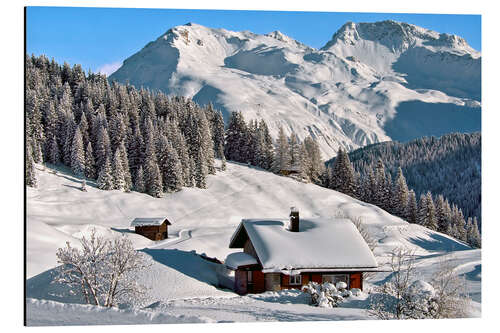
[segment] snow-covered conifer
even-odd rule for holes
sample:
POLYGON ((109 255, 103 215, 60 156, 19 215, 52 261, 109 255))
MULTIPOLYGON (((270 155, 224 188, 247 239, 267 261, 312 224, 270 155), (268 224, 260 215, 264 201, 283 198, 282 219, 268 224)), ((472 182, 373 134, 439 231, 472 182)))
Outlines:
POLYGON ((82 137, 79 126, 76 128, 73 139, 71 153, 71 168, 74 174, 80 177, 84 177, 85 173, 85 156, 82 137))
POLYGON ((97 185, 99 189, 106 190, 112 190, 114 187, 113 172, 110 161, 109 162, 109 157, 106 156, 104 163, 99 172, 99 174, 97 180, 97 185))
POLYGON ((407 221, 414 224, 419 223, 419 213, 415 192, 412 190, 409 191, 408 200, 408 216, 407 221))
POLYGON ((113 185, 113 189, 122 190, 124 190, 125 186, 124 172, 123 167, 121 154, 119 149, 117 149, 114 154, 112 162, 112 167, 113 185))
POLYGON ((25 170, 26 168, 25 181, 26 185, 32 187, 37 187, 37 181, 35 168, 31 150, 31 149, 28 144, 27 147, 26 155, 25 159, 26 163, 25 170))
POLYGON ((137 173, 135 177, 135 181, 134 186, 135 191, 139 192, 144 193, 146 189, 145 187, 144 174, 142 166, 139 166, 138 170, 137 168, 137 173))
POLYGON ((111 153, 112 153, 111 148, 110 141, 107 129, 101 125, 99 129, 96 146, 92 148, 94 148, 94 152, 96 160, 96 165, 98 170, 101 170, 106 160, 112 158, 111 153))
POLYGON ((63 161, 65 165, 70 166, 71 166, 73 140, 76 128, 76 122, 75 124, 73 113, 68 113, 66 117, 65 127, 66 131, 65 136, 65 140, 63 148, 63 161))
POLYGON ((122 141, 119 146, 118 149, 120 156, 122 167, 123 172, 124 186, 123 188, 125 192, 129 192, 131 190, 132 186, 132 179, 128 160, 127 151, 124 142, 122 141))
POLYGON ((407 218, 407 214, 408 210, 407 208, 409 196, 408 189, 405 178, 402 171, 401 167, 399 167, 395 183, 394 204, 395 213, 399 216, 405 219, 407 218))
POLYGON ((49 146, 49 151, 48 162, 52 163, 53 164, 58 164, 60 161, 60 154, 58 145, 55 134, 53 135, 50 141, 49 146))
POLYGON ((159 198, 162 194, 162 180, 160 171, 158 165, 156 161, 151 159, 146 162, 145 173, 146 189, 148 194, 152 195, 151 196, 159 198))
POLYGON ((289 150, 289 142, 287 137, 282 126, 280 127, 276 144, 274 156, 274 161, 273 168, 274 172, 278 172, 282 170, 286 170, 290 169, 291 165, 289 150))
POLYGON ((467 241, 470 246, 477 248, 481 248, 481 237, 477 223, 477 220, 474 216, 474 219, 471 219, 470 227, 468 228, 467 233, 467 241))
POLYGON ((97 177, 96 169, 96 165, 94 157, 94 155, 91 142, 89 141, 86 148, 85 153, 85 175, 87 178, 94 179, 97 177))

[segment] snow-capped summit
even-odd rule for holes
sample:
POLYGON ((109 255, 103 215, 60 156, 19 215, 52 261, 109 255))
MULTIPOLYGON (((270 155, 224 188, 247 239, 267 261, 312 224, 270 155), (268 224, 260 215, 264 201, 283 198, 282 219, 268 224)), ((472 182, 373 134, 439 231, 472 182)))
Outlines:
POLYGON ((417 122, 423 130, 417 131, 419 136, 436 135, 458 131, 476 131, 480 129, 481 73, 481 54, 469 46, 463 38, 433 31, 410 24, 388 20, 374 23, 359 23, 349 22, 343 25, 321 49, 316 50, 278 31, 262 35, 246 31, 233 31, 211 28, 192 23, 174 27, 123 62, 123 66, 109 77, 114 80, 162 90, 169 94, 188 96, 201 104, 211 103, 222 112, 227 121, 230 111, 241 110, 246 119, 263 118, 269 125, 271 134, 275 136, 282 125, 288 135, 293 130, 302 140, 310 134, 318 140, 325 157, 334 156, 340 145, 348 150, 369 144, 393 139, 402 140, 411 139, 406 129, 417 122))

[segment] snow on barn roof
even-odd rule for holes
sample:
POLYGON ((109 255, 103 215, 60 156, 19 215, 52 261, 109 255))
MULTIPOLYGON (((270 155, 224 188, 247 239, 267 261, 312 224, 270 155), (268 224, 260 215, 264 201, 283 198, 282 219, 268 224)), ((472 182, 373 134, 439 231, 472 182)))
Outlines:
POLYGON ((171 225, 171 224, 166 217, 151 217, 147 218, 139 217, 141 218, 136 218, 131 222, 131 226, 157 226, 162 225, 166 221, 167 225, 171 225))
POLYGON ((254 265, 258 264, 257 259, 248 254, 243 252, 235 252, 237 253, 232 253, 227 256, 225 261, 225 265, 230 268, 233 269, 237 269, 238 267, 250 265, 254 265))
POLYGON ((230 242, 230 248, 242 248, 247 238, 249 238, 262 265, 264 272, 285 272, 290 270, 325 269, 332 269, 377 268, 377 263, 373 254, 357 229, 351 221, 346 219, 332 219, 317 218, 313 219, 300 219, 299 232, 292 232, 287 229, 288 221, 265 219, 245 219, 241 221, 230 242))

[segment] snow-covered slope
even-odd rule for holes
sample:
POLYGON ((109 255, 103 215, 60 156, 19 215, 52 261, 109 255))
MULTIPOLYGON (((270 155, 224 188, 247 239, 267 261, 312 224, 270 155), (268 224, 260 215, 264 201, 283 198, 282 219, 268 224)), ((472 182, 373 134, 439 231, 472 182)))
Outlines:
MULTIPOLYGON (((390 21, 372 23, 346 23, 322 49, 315 50, 277 31, 265 35, 209 28, 191 23, 171 29, 137 53, 125 60, 121 68, 111 75, 109 79, 162 90, 171 94, 189 96, 201 104, 212 103, 222 111, 226 120, 230 111, 242 110, 247 118, 264 118, 268 123, 274 136, 277 132, 282 124, 287 132, 295 131, 301 139, 310 134, 318 139, 325 157, 333 156, 340 145, 349 149, 392 139, 404 140, 409 139, 400 134, 405 127, 414 122, 415 114, 419 116, 419 123, 436 122, 435 112, 441 113, 442 132, 480 130, 481 70, 481 55, 458 36, 438 33, 408 24, 390 21), (422 112, 411 109, 403 102, 420 101, 422 112), (438 109, 430 113, 424 112, 429 102, 438 109), (456 117, 460 113, 470 114, 469 118, 456 117)), ((425 132, 426 126, 420 126, 419 136, 437 134, 425 132)))
MULTIPOLYGON (((353 309, 339 309, 334 311, 310 307, 295 293, 257 295, 240 297, 229 291, 216 288, 219 266, 200 257, 201 253, 223 260, 228 254, 239 250, 228 248, 231 237, 242 218, 263 218, 286 219, 291 206, 298 207, 302 218, 328 218, 339 214, 360 217, 378 243, 374 253, 379 264, 384 264, 395 247, 403 245, 416 250, 420 275, 426 279, 439 268, 438 262, 447 256, 456 268, 457 273, 465 277, 474 301, 481 302, 481 251, 473 249, 447 236, 416 225, 411 225, 374 206, 356 200, 340 193, 311 184, 305 184, 258 169, 228 162, 228 170, 208 177, 208 189, 187 188, 159 199, 135 192, 101 191, 88 182, 88 192, 80 191, 77 179, 62 170, 56 173, 37 165, 39 188, 27 188, 27 298, 55 301, 43 302, 28 300, 28 324, 69 324, 71 320, 60 321, 52 316, 56 313, 90 323, 112 323, 133 322, 132 316, 138 316, 137 322, 175 322, 176 315, 188 315, 214 318, 218 321, 277 320, 316 320, 369 319, 368 314, 353 305, 353 309), (59 303, 81 303, 82 299, 70 295, 56 284, 51 284, 57 264, 54 252, 68 240, 76 245, 77 238, 89 233, 92 227, 107 235, 126 233, 138 248, 149 256, 153 264, 142 276, 141 282, 153 290, 148 300, 146 311, 161 312, 172 316, 157 317, 140 312, 96 312, 86 307, 68 307, 59 303), (169 239, 156 243, 134 233, 129 226, 134 217, 167 216, 172 223, 169 229, 169 239)), ((367 283, 383 282, 388 273, 379 273, 367 283)))

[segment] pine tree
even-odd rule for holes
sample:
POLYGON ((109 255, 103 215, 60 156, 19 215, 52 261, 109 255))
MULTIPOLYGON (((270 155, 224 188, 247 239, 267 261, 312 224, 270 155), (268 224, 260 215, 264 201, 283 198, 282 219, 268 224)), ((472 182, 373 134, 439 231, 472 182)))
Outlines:
POLYGON ((310 163, 310 167, 307 173, 309 178, 313 183, 318 184, 320 183, 321 174, 324 172, 325 167, 323 162, 321 158, 321 153, 317 141, 310 136, 305 138, 304 143, 309 159, 310 163))
POLYGON ((432 196, 428 191, 426 195, 422 194, 420 199, 419 208, 419 224, 428 228, 432 230, 437 230, 437 225, 436 212, 432 196))
POLYGON ((269 129, 266 122, 262 119, 259 123, 259 131, 263 141, 262 148, 262 154, 263 158, 261 167, 267 170, 271 170, 273 166, 274 156, 274 143, 269 131, 269 129))
POLYGON ((354 171, 351 164, 347 153, 340 147, 338 151, 332 171, 330 181, 330 188, 348 195, 354 197, 356 194, 356 181, 354 171))
POLYGON ((101 125, 98 132, 97 144, 94 150, 96 161, 97 170, 101 170, 106 160, 111 157, 111 148, 109 136, 106 128, 101 125))
POLYGON ((388 197, 387 193, 386 182, 386 177, 384 165, 381 159, 378 159, 375 171, 375 175, 376 187, 374 194, 373 192, 374 197, 373 199, 375 204, 380 207, 384 209, 386 208, 387 197, 388 197))
POLYGON ((85 155, 85 176, 90 179, 96 179, 97 176, 96 171, 96 165, 94 157, 94 155, 91 142, 89 141, 86 148, 85 155))
POLYGON ((481 237, 477 223, 477 219, 478 218, 474 217, 469 228, 468 229, 467 236, 467 240, 468 244, 475 248, 481 248, 481 237))
POLYGON ((58 145, 55 134, 53 135, 49 145, 49 152, 48 161, 51 163, 56 165, 60 163, 60 154, 58 145))
POLYGON ((201 150, 200 149, 197 158, 195 162, 195 171, 194 175, 195 183, 196 187, 205 189, 207 186, 206 182, 206 178, 208 173, 208 171, 203 154, 201 150))
POLYGON ((407 205, 408 205, 409 193, 405 178, 402 171, 401 167, 399 167, 395 183, 394 204, 394 209, 396 214, 404 219, 408 218, 407 214, 408 210, 407 205))
POLYGON ((291 168, 295 169, 299 169, 300 167, 300 162, 301 158, 300 153, 300 142, 296 134, 292 132, 292 133, 289 140, 289 161, 291 168))
POLYGON ((220 151, 221 161, 221 171, 225 171, 227 168, 227 166, 226 159, 222 150, 220 151))
POLYGON ((436 215, 436 211, 431 193, 428 191, 426 195, 427 210, 426 227, 432 230, 437 230, 438 227, 437 222, 436 215))
POLYGON ((453 205, 452 210, 452 218, 454 222, 454 224, 456 228, 456 233, 455 237, 460 240, 467 242, 467 234, 465 226, 465 220, 462 211, 455 205, 453 205))
MULTIPOLYGON (((224 122, 222 114, 220 111, 213 111, 213 116, 211 120, 212 135, 214 151, 215 151, 215 157, 222 159, 221 152, 224 153, 224 140, 225 142, 224 122)), ((208 105, 209 110, 213 110, 213 106, 210 104, 208 105)))
POLYGON ((290 162, 289 145, 288 139, 286 135, 282 126, 281 126, 279 130, 278 137, 276 144, 274 156, 274 161, 273 168, 274 172, 278 173, 282 170, 289 170, 291 166, 290 162))
POLYGON ((130 192, 130 191, 132 187, 132 180, 130 170, 127 153, 124 142, 122 141, 119 146, 119 149, 118 147, 122 167, 123 173, 124 186, 123 188, 125 192, 130 192))
POLYGON ((125 186, 124 172, 122 162, 121 154, 119 149, 117 149, 113 157, 112 166, 113 185, 113 189, 122 190, 124 190, 125 186))
POLYGON ((415 224, 419 222, 419 218, 418 213, 419 212, 415 193, 413 190, 409 190, 408 201, 408 222, 411 223, 415 224))
POLYGON ((206 166, 208 174, 215 174, 216 172, 214 161, 214 146, 210 128, 209 123, 207 119, 204 111, 200 109, 198 113, 199 120, 198 122, 200 139, 200 148, 203 154, 204 162, 206 166))
POLYGON ((303 142, 300 146, 299 157, 300 155, 300 174, 301 178, 307 181, 311 181, 311 171, 312 167, 311 165, 312 163, 310 159, 305 142, 303 142))
POLYGON ((161 197, 162 193, 162 180, 160 171, 158 165, 155 160, 152 159, 147 162, 145 170, 146 188, 148 194, 152 196, 157 198, 161 197))
POLYGON ((26 162, 25 170, 26 168, 25 181, 26 185, 32 187, 37 187, 37 181, 35 168, 33 159, 31 149, 27 143, 27 148, 25 160, 26 162))
POLYGON ((98 188, 104 190, 111 190, 114 188, 113 173, 111 166, 111 164, 108 157, 106 157, 102 166, 99 172, 97 183, 98 188))
POLYGON ((71 166, 72 152, 73 140, 76 129, 76 125, 74 119, 73 113, 68 113, 67 118, 66 116, 65 130, 66 128, 65 140, 63 148, 63 161, 65 165, 70 166, 71 166))
POLYGON ((164 175, 164 181, 166 190, 170 192, 182 190, 183 179, 182 168, 178 155, 176 151, 169 142, 167 145, 167 150, 166 171, 164 175))
POLYGON ((241 112, 232 112, 229 121, 225 136, 226 137, 225 141, 224 152, 226 158, 233 161, 247 163, 248 135, 248 129, 241 112))
POLYGON ((146 189, 145 187, 144 174, 142 166, 139 166, 138 170, 137 168, 137 173, 135 177, 135 181, 134 186, 135 191, 142 193, 144 193, 146 189))
POLYGON ((438 225, 437 231, 445 233, 448 227, 449 221, 447 218, 446 213, 446 207, 444 198, 441 194, 436 197, 435 203, 436 211, 437 226, 438 225))
POLYGON ((72 144, 71 157, 71 168, 74 174, 80 177, 84 177, 85 173, 85 155, 84 151, 82 135, 81 134, 79 126, 75 131, 72 144))

